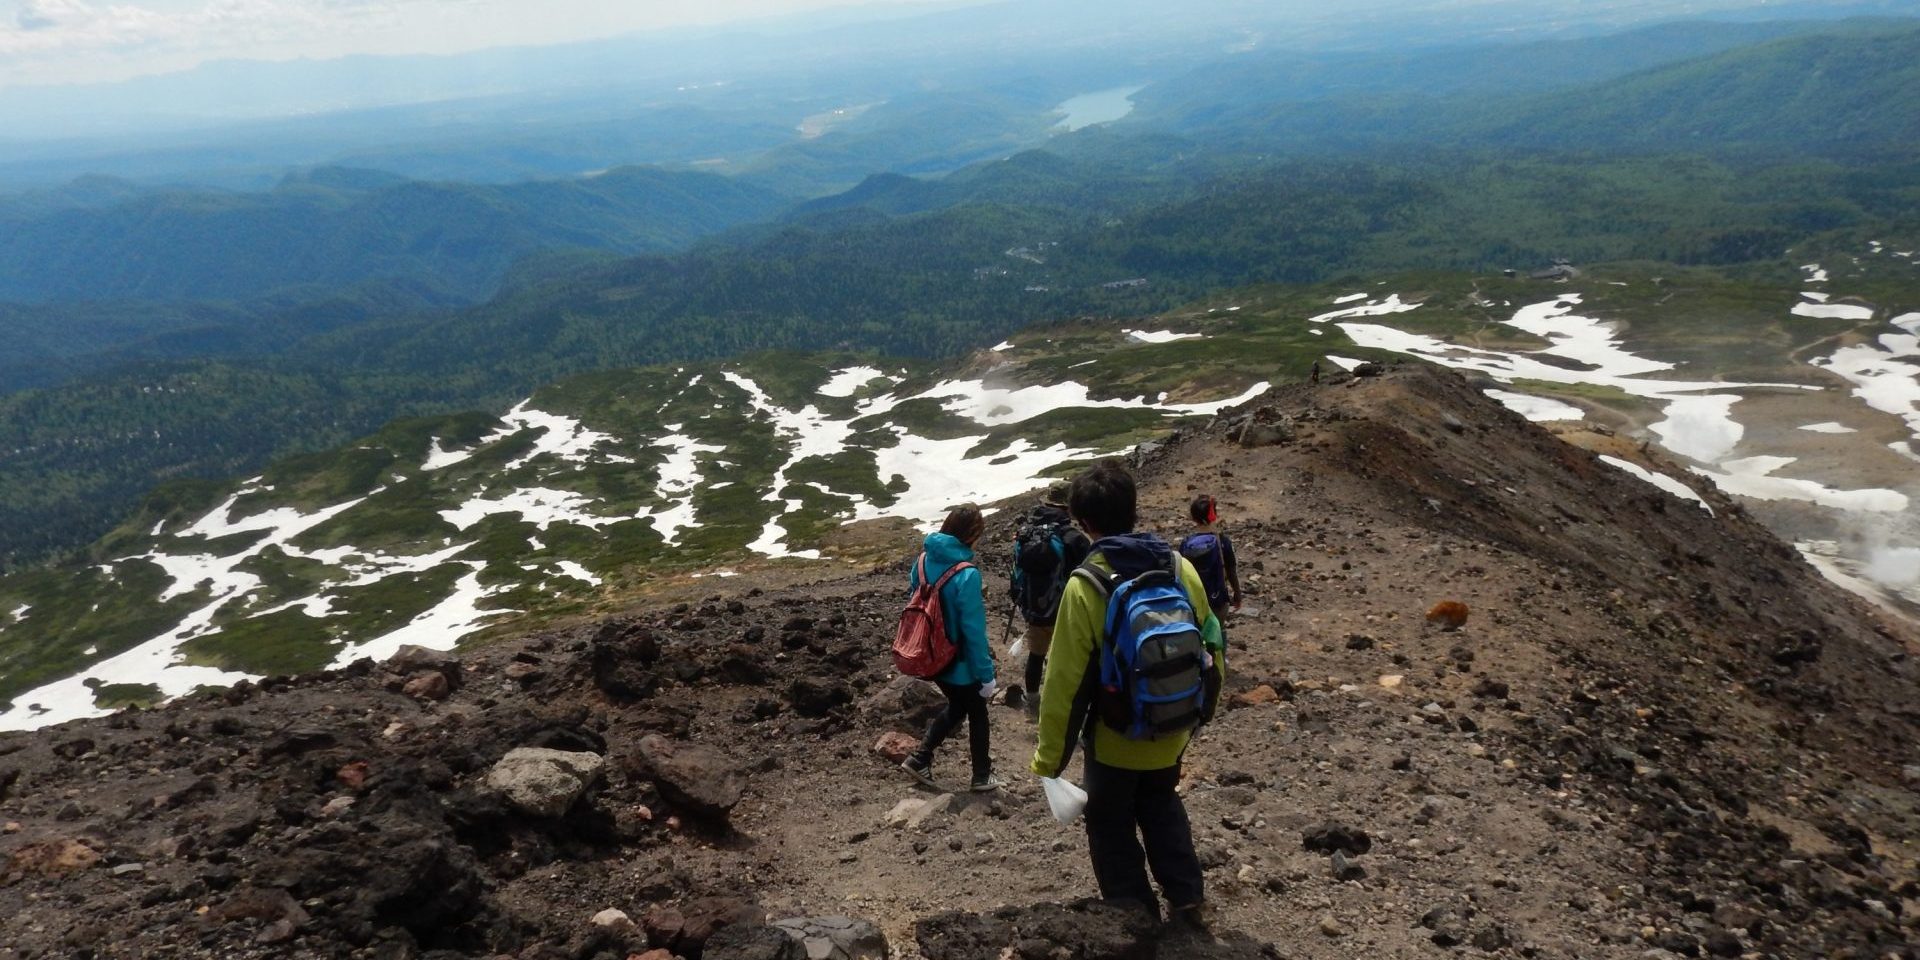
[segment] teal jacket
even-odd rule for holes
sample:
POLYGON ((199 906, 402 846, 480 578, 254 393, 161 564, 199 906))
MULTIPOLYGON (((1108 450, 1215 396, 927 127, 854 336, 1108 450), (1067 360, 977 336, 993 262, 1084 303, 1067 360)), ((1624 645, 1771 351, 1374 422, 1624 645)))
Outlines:
MULTIPOLYGON (((995 666, 989 642, 982 578, 977 567, 961 571, 949 580, 942 591, 943 616, 948 634, 958 648, 954 662, 936 678, 936 682, 960 686, 983 684, 996 678, 995 666)), ((974 560, 973 550, 948 533, 933 533, 924 540, 928 579, 935 582, 953 565, 974 560)), ((910 592, 920 586, 917 556, 910 574, 910 592)))

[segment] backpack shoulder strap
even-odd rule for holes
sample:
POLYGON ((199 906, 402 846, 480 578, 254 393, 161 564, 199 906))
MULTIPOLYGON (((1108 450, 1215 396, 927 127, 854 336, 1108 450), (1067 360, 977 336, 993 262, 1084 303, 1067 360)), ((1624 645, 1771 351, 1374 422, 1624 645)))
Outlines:
POLYGON ((1097 591, 1103 601, 1110 599, 1113 591, 1121 579, 1117 573, 1110 573, 1095 565, 1089 560, 1073 570, 1071 576, 1085 581, 1097 591))
POLYGON ((927 555, 923 550, 916 562, 915 571, 919 586, 924 587, 928 585, 926 573, 927 555))
MULTIPOLYGON (((962 561, 951 566, 945 571, 934 585, 934 590, 937 594, 942 591, 950 579, 964 570, 973 569, 975 565, 968 561, 962 561)), ((924 581, 924 555, 923 553, 922 565, 923 583, 924 581)))

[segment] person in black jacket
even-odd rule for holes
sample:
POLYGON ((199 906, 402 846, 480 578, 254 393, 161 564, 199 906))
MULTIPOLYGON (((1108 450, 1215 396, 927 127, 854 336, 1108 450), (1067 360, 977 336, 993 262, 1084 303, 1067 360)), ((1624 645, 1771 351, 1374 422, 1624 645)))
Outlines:
POLYGON ((1054 483, 1043 500, 1029 511, 1017 527, 1013 573, 1009 591, 1024 622, 1027 653, 1024 675, 1027 713, 1037 715, 1046 661, 1062 592, 1072 571, 1087 559, 1090 541, 1074 524, 1067 510, 1068 483, 1054 483))

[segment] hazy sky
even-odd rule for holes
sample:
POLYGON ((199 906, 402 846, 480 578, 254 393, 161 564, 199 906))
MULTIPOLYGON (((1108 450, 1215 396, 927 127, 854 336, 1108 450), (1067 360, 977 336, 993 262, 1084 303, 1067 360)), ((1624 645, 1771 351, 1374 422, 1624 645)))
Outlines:
MULTIPOLYGON (((506 45, 552 43, 669 26, 707 24, 853 5, 854 0, 0 0, 0 85, 90 82, 185 68, 211 59, 329 57, 352 53, 443 53, 506 45)), ((858 0, 865 5, 904 5, 924 0, 858 0)))

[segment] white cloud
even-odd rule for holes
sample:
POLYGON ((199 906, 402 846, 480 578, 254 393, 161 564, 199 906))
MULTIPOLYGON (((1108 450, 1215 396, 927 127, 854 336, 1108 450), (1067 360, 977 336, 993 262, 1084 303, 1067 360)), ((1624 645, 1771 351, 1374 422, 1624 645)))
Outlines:
POLYGON ((555 43, 678 25, 705 24, 843 5, 853 0, 629 0, 623 3, 597 0, 153 0, 0 0, 0 85, 88 82, 184 68, 216 58, 281 59, 354 54, 450 53, 497 46, 555 43))

